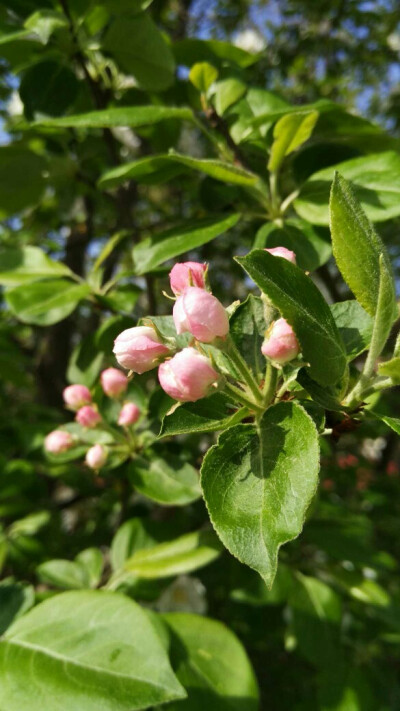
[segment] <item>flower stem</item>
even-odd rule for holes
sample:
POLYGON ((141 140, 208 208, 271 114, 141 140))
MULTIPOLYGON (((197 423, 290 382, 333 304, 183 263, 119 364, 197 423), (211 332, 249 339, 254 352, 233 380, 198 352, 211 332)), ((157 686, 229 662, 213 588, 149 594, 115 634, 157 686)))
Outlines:
POLYGON ((231 360, 236 369, 240 375, 243 383, 245 383, 255 398, 256 402, 262 402, 262 396, 258 385, 246 362, 235 345, 230 335, 229 334, 223 348, 231 360))
POLYGON ((235 400, 239 402, 250 410, 259 413, 263 413, 263 408, 246 396, 245 392, 228 382, 226 382, 224 388, 225 392, 231 395, 235 400))
POLYGON ((265 381, 263 389, 263 399, 265 406, 268 406, 272 401, 275 395, 276 386, 278 377, 278 371, 270 362, 267 365, 265 381))

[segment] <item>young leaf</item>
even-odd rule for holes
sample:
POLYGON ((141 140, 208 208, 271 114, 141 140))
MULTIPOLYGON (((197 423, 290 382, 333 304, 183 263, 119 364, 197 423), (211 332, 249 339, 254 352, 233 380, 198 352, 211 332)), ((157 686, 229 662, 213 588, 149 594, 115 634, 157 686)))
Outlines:
POLYGON ((305 362, 309 364, 311 377, 322 385, 333 385, 343 376, 346 366, 346 353, 337 328, 330 310, 318 289, 312 281, 300 268, 286 260, 271 255, 263 250, 254 250, 246 256, 237 260, 260 288, 270 299, 293 328, 300 343, 305 362))
POLYGON ((214 100, 216 112, 222 116, 228 108, 234 104, 246 93, 247 87, 242 81, 234 77, 230 77, 219 81, 215 85, 214 100))
POLYGON ((239 219, 238 213, 223 217, 212 217, 192 222, 188 222, 162 233, 157 234, 153 237, 145 239, 133 249, 133 256, 135 264, 135 274, 140 275, 146 273, 167 260, 200 246, 210 241, 235 225, 239 219))
POLYGON ((395 308, 395 291, 390 262, 384 245, 372 226, 357 199, 351 186, 340 174, 336 173, 332 186, 330 202, 330 216, 333 253, 340 271, 359 302, 370 315, 374 316, 377 310, 381 280, 382 278, 382 297, 389 306, 392 301, 392 312, 395 308), (382 255, 382 274, 380 274, 380 259, 382 255))
POLYGON ((29 246, 23 247, 9 247, 0 249, 0 284, 8 286, 16 286, 40 279, 49 277, 70 276, 71 272, 69 268, 61 262, 57 262, 48 257, 43 250, 37 247, 29 246))
POLYGON ((157 522, 142 518, 134 518, 127 521, 119 528, 112 541, 110 553, 111 563, 113 571, 120 570, 127 559, 132 557, 135 552, 139 550, 154 547, 162 538, 162 533, 165 540, 165 528, 164 521, 162 530, 157 529, 157 522))
POLYGON ((43 602, 10 627, 0 642, 0 705, 3 711, 41 711, 45 708, 53 708, 56 696, 58 711, 74 710, 91 711, 133 711, 184 697, 186 692, 173 674, 166 652, 146 615, 136 603, 117 593, 93 591, 63 593, 43 602))
POLYGON ((221 623, 199 615, 180 613, 169 613, 162 616, 170 635, 170 651, 173 668, 179 680, 184 684, 188 694, 188 699, 169 705, 170 711, 212 711, 233 711, 231 710, 256 711, 259 707, 259 696, 256 678, 244 648, 234 634, 221 623))
POLYGON ((230 401, 221 393, 216 394, 193 403, 185 403, 179 407, 172 413, 163 418, 162 424, 159 436, 162 437, 193 433, 210 432, 225 429, 239 422, 245 417, 248 411, 245 407, 235 411, 226 409, 230 401))
POLYGON ((89 579, 83 566, 76 562, 60 559, 54 559, 41 564, 37 569, 37 573, 41 582, 54 587, 66 590, 84 589, 89 587, 89 579))
POLYGON ((201 496, 198 473, 189 463, 185 463, 170 454, 166 460, 153 453, 148 452, 148 458, 138 457, 131 462, 128 475, 131 482, 138 491, 152 500, 165 505, 184 505, 196 500, 201 496))
POLYGON ((278 120, 273 130, 274 141, 272 145, 268 168, 272 172, 277 172, 284 158, 309 139, 312 133, 319 116, 318 110, 309 112, 299 112, 287 114, 278 120))
POLYGON ((143 158, 122 165, 112 169, 103 174, 99 181, 99 187, 104 190, 130 180, 151 184, 166 181, 184 172, 193 170, 208 175, 216 180, 234 184, 250 186, 256 182, 256 176, 250 172, 225 161, 214 159, 200 159, 170 151, 170 153, 143 158))
POLYGON ((355 300, 349 300, 330 305, 331 310, 346 349, 348 360, 351 361, 367 349, 371 341, 373 325, 373 320, 360 304, 355 300))
POLYGON ((254 425, 237 425, 224 432, 205 457, 201 472, 201 482, 204 496, 211 520, 220 538, 229 551, 241 561, 258 571, 268 586, 272 585, 277 569, 278 550, 282 544, 298 536, 302 528, 306 512, 317 488, 319 464, 318 434, 313 421, 298 403, 286 402, 274 406, 267 410, 257 430, 254 425))
POLYGON ((192 121, 193 117, 192 111, 186 107, 177 107, 157 105, 122 107, 113 107, 102 110, 94 111, 87 113, 51 119, 44 119, 37 122, 37 125, 59 128, 108 128, 123 126, 127 126, 133 128, 155 124, 168 119, 176 119, 192 121))
POLYGON ((392 378, 393 383, 397 385, 400 384, 400 357, 398 356, 388 361, 378 364, 378 374, 392 378))
POLYGON ((209 88, 218 76, 218 70, 211 64, 207 62, 200 62, 193 65, 189 73, 189 81, 202 93, 206 93, 209 88))
POLYGON ((8 305, 17 318, 23 322, 43 326, 48 326, 63 320, 73 312, 81 300, 90 295, 90 288, 87 284, 78 285, 70 281, 60 279, 37 282, 22 285, 6 292, 6 300, 8 305))

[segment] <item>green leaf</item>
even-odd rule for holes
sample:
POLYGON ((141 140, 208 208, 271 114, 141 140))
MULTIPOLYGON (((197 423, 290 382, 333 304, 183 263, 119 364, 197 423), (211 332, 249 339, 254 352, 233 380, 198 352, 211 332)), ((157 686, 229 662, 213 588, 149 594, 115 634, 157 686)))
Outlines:
POLYGON ((193 403, 186 403, 180 406, 169 415, 166 415, 163 419, 159 437, 174 436, 180 434, 185 434, 207 432, 226 429, 228 427, 241 421, 246 415, 248 409, 244 408, 232 411, 228 409, 230 402, 222 393, 218 393, 193 403))
POLYGON ((128 475, 131 482, 138 491, 152 500, 165 505, 184 505, 196 500, 201 496, 198 473, 192 466, 169 454, 166 460, 153 453, 147 452, 148 458, 138 457, 131 462, 128 475))
POLYGON ((334 664, 339 660, 342 653, 340 645, 340 626, 342 614, 341 601, 339 597, 328 585, 317 579, 297 573, 289 600, 289 604, 293 617, 293 628, 299 650, 307 660, 318 667, 324 668, 334 664))
POLYGON ((218 441, 205 456, 201 472, 201 482, 204 496, 211 520, 220 538, 229 551, 245 564, 258 571, 268 586, 272 585, 277 569, 278 550, 282 544, 298 536, 301 530, 308 507, 315 493, 318 482, 319 458, 318 435, 313 421, 300 405, 287 401, 269 408, 261 420, 258 431, 252 424, 239 424, 222 433, 218 441))
POLYGON ((45 186, 44 172, 46 168, 46 162, 43 157, 21 146, 15 145, 2 145, 0 149, 0 218, 8 217, 38 202, 42 196, 45 186))
POLYGON ((52 586, 66 590, 82 589, 89 588, 88 577, 84 568, 78 563, 67 560, 59 559, 54 559, 41 564, 37 569, 37 573, 41 582, 45 583, 52 586))
POLYGON ((66 66, 59 62, 50 60, 46 60, 34 64, 24 73, 19 91, 24 107, 25 114, 29 120, 33 119, 36 113, 45 114, 51 116, 58 116, 63 115, 76 98, 79 88, 79 83, 74 72, 66 66))
POLYGON ((58 29, 68 26, 67 18, 62 13, 48 9, 41 9, 30 15, 26 20, 24 24, 25 28, 31 32, 34 32, 40 39, 43 44, 46 44, 53 33, 58 29))
POLYGON ((111 237, 107 241, 101 250, 92 267, 92 271, 95 272, 101 267, 104 262, 111 254, 114 250, 120 243, 120 242, 131 234, 126 230, 123 230, 116 233, 111 237))
POLYGON ((303 186, 299 196, 294 203, 295 210, 302 218, 314 224, 329 225, 329 197, 330 187, 336 171, 340 173, 345 180, 351 181, 356 195, 371 222, 379 222, 391 219, 400 215, 400 154, 391 151, 356 158, 319 171, 311 176, 303 186))
POLYGON ((354 359, 368 348, 371 341, 373 325, 373 320, 358 302, 354 300, 339 302, 331 305, 331 310, 346 350, 349 361, 354 359))
POLYGON ((292 326, 300 343, 305 362, 310 365, 310 376, 322 385, 334 385, 344 373, 346 366, 346 354, 340 336, 329 307, 313 282, 300 268, 286 260, 273 256, 262 250, 253 250, 249 255, 236 259, 292 326))
POLYGON ((64 593, 42 603, 10 627, 0 643, 0 672, 2 679, 0 691, 0 706, 5 711, 41 711, 45 708, 52 708, 56 696, 58 711, 70 711, 74 708, 89 711, 131 711, 185 697, 185 692, 172 671, 165 651, 147 616, 136 603, 117 593, 86 591, 64 593))
POLYGON ((200 62, 193 65, 189 73, 189 81, 202 93, 206 93, 209 88, 218 77, 218 70, 213 65, 206 62, 200 62))
POLYGON ((89 388, 93 386, 100 372, 103 362, 104 355, 102 351, 98 349, 95 336, 90 334, 79 342, 71 354, 66 375, 68 382, 72 384, 80 384, 85 385, 89 388))
POLYGON ((188 696, 186 700, 170 704, 169 709, 173 711, 215 711, 240 711, 256 711, 259 707, 259 694, 255 675, 244 648, 235 635, 224 625, 219 622, 199 615, 180 613, 171 613, 161 616, 169 629, 171 662, 178 678, 187 690, 188 696))
POLYGON ((383 422, 391 429, 395 432, 400 435, 400 418, 396 418, 385 415, 371 410, 370 413, 375 417, 383 422))
POLYGON ((395 291, 390 261, 383 243, 375 231, 361 207, 352 188, 341 175, 336 172, 332 186, 330 204, 330 216, 333 252, 338 266, 345 280, 363 307, 373 317, 377 311, 380 288, 380 284, 383 290, 382 297, 385 301, 393 303, 392 312, 395 308, 395 291), (381 285, 380 262, 382 254, 382 285, 381 285))
POLYGON ((323 387, 309 377, 308 368, 301 368, 298 373, 297 377, 297 381, 306 391, 318 405, 327 410, 334 411, 342 411, 343 409, 338 398, 327 387, 323 387))
POLYGON ((135 273, 139 275, 144 274, 170 259, 200 246, 210 241, 234 226, 238 221, 240 216, 236 213, 225 217, 210 217, 192 222, 188 222, 164 232, 145 239, 133 249, 133 255, 135 266, 135 273))
POLYGON ((70 269, 61 262, 57 262, 49 258, 41 248, 30 246, 23 247, 5 247, 0 249, 0 284, 7 286, 15 286, 47 277, 67 276, 71 275, 70 269))
POLYGON ((85 284, 77 285, 69 281, 58 279, 32 283, 26 285, 24 284, 8 291, 5 296, 8 305, 17 318, 23 322, 43 326, 48 326, 63 320, 73 312, 81 300, 90 295, 90 288, 85 284))
POLYGON ((98 548, 87 548, 79 553, 75 558, 75 562, 80 565, 81 565, 84 570, 90 587, 97 587, 100 581, 104 564, 103 556, 101 552, 98 548))
POLYGON ((265 321, 264 308, 261 298, 249 294, 245 301, 241 303, 231 316, 230 321, 230 333, 238 349, 248 364, 253 370, 255 374, 263 373, 265 369, 265 359, 261 352, 262 343, 267 329, 270 324, 265 321))
POLYGON ((106 52, 110 53, 125 73, 133 75, 142 89, 152 91, 161 91, 167 89, 172 83, 174 78, 175 62, 169 46, 148 14, 120 14, 114 18, 103 40, 102 47, 106 52))
POLYGON ((309 112, 296 112, 288 114, 279 119, 275 125, 273 133, 274 140, 271 149, 268 165, 268 169, 272 172, 277 172, 284 158, 308 140, 312 133, 319 116, 317 111, 309 112))
POLYGON ((35 592, 33 586, 24 584, 17 582, 12 582, 5 580, 0 585, 0 636, 4 633, 11 623, 22 615, 33 606, 35 598, 35 592))
POLYGON ((188 38, 174 42, 173 49, 177 65, 191 66, 196 63, 205 61, 217 66, 222 66, 226 61, 244 68, 248 67, 258 61, 259 56, 246 51, 234 45, 229 42, 211 39, 212 40, 203 40, 195 38, 188 38))
POLYGON ((203 567, 218 558, 222 550, 222 546, 213 531, 199 531, 192 533, 186 534, 170 542, 160 544, 148 549, 139 550, 125 562, 123 575, 126 577, 133 576, 138 578, 149 579, 163 578, 190 572, 203 567))
POLYGON ((246 84, 234 77, 221 80, 215 83, 214 101, 216 112, 222 116, 229 107, 233 105, 245 94, 247 89, 246 84))
POLYGON ((232 164, 217 159, 200 159, 187 156, 172 151, 168 154, 148 157, 121 165, 106 172, 99 180, 99 187, 106 190, 130 179, 146 183, 163 182, 183 172, 185 168, 203 173, 223 182, 249 186, 255 184, 256 176, 249 172, 232 164), (175 170, 176 164, 184 166, 182 170, 175 170))
POLYGON ((384 376, 390 377, 392 379, 393 383, 397 385, 400 384, 400 357, 398 356, 385 362, 378 364, 378 374, 384 376))
POLYGON ((298 266, 305 271, 313 271, 326 262, 330 257, 332 252, 330 240, 326 239, 310 224, 297 218, 291 218, 284 221, 283 225, 278 227, 276 224, 269 222, 265 224, 258 230, 254 244, 254 248, 271 248, 283 246, 295 252, 298 266))
POLYGON ((119 528, 112 541, 110 553, 111 563, 113 571, 120 570, 128 558, 131 558, 136 551, 153 547, 159 540, 154 522, 139 518, 134 518, 127 521, 119 528))
POLYGON ((117 107, 81 114, 51 119, 46 119, 36 122, 37 125, 42 126, 66 128, 108 128, 124 126, 135 128, 156 124, 162 121, 170 119, 177 119, 191 121, 193 120, 193 113, 188 107, 177 107, 154 105, 148 106, 117 107))

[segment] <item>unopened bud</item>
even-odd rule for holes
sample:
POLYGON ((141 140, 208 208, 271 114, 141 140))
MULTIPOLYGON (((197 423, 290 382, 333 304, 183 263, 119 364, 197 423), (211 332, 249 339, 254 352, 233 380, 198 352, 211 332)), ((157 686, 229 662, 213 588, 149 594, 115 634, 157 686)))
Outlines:
POLYGON ((292 251, 284 247, 278 247, 274 248, 268 248, 264 250, 268 252, 273 256, 280 257, 295 264, 296 264, 296 254, 292 251))
POLYGON ((114 347, 113 351, 118 362, 121 366, 136 373, 141 374, 154 368, 162 358, 169 354, 169 349, 161 340, 154 328, 146 326, 141 326, 128 329, 119 334, 114 343, 114 347))
POLYGON ((69 432, 62 430, 54 430, 46 436, 44 444, 46 451, 53 454, 59 454, 66 451, 72 447, 74 443, 73 438, 69 432))
POLYGON ((281 318, 272 324, 267 333, 261 349, 263 355, 278 364, 284 364, 294 359, 300 353, 300 347, 294 332, 292 328, 285 319, 281 318))
POLYGON ((73 410, 77 410, 81 407, 89 404, 92 400, 91 394, 88 388, 83 385, 75 384, 65 388, 63 392, 63 398, 65 403, 69 408, 73 410))
POLYGON ((119 414, 118 421, 119 426, 128 426, 132 425, 136 423, 140 416, 140 410, 136 404, 132 402, 128 402, 123 405, 119 414))
POLYGON ((179 296, 188 286, 195 286, 204 289, 205 287, 205 274, 207 270, 207 265, 203 263, 194 262, 176 263, 172 269, 169 276, 171 289, 175 295, 179 296))
POLYGON ((210 343, 218 337, 224 338, 229 333, 229 320, 225 309, 218 299, 208 292, 203 289, 196 287, 188 287, 181 296, 178 297, 173 309, 173 316, 176 329, 178 334, 189 332, 199 341, 205 343, 210 343))
POLYGON ((85 406, 80 408, 75 417, 76 421, 82 426, 88 428, 93 428, 101 422, 101 417, 97 410, 92 406, 85 406))
POLYGON ((106 395, 112 398, 117 397, 126 391, 129 382, 127 376, 119 370, 115 368, 108 368, 101 373, 100 378, 102 389, 106 395))
POLYGON ((105 448, 100 444, 96 444, 89 449, 86 454, 85 458, 85 462, 91 469, 98 470, 103 467, 107 460, 107 452, 105 448))
POLYGON ((163 363, 159 366, 158 375, 161 386, 170 397, 182 402, 193 402, 205 397, 210 393, 213 384, 218 380, 219 376, 211 364, 210 360, 201 354, 194 348, 188 347, 179 352, 171 359, 163 363))

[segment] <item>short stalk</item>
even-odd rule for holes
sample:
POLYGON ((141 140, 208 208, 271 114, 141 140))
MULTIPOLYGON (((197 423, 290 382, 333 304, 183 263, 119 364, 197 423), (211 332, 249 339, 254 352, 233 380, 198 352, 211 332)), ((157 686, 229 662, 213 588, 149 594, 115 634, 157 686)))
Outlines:
POLYGON ((231 395, 235 400, 239 402, 250 410, 262 415, 263 409, 259 404, 254 402, 248 397, 247 397, 246 393, 230 383, 226 381, 224 388, 225 392, 231 395))
POLYGON ((278 371, 271 363, 267 363, 266 374, 263 390, 263 402, 266 407, 271 403, 274 398, 275 394, 278 376, 278 371))
POLYGON ((240 353, 230 336, 228 336, 222 349, 224 350, 231 360, 236 369, 241 376, 242 382, 246 384, 251 392, 254 396, 256 402, 261 402, 262 396, 259 387, 246 362, 240 353))

